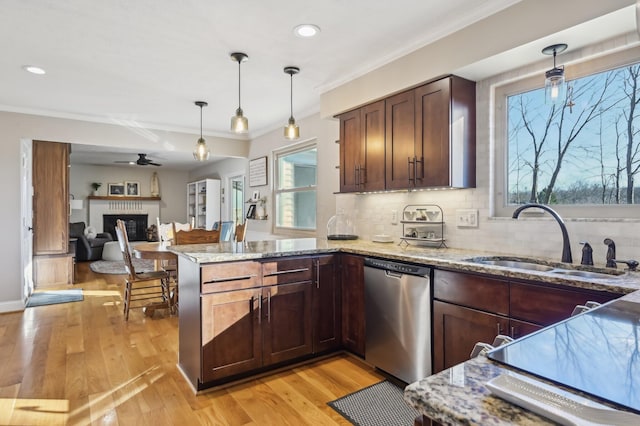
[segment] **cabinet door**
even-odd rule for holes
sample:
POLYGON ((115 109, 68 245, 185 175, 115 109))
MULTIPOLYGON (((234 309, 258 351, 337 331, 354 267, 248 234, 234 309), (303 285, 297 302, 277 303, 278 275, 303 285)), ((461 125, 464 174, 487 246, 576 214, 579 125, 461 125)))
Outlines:
POLYGON ((364 284, 364 262, 362 257, 350 255, 342 255, 341 264, 341 283, 342 305, 342 342, 344 347, 354 353, 363 357, 365 354, 365 307, 364 284))
POLYGON ((576 305, 583 305, 588 301, 603 303, 615 299, 619 295, 603 292, 592 292, 585 290, 557 288, 552 288, 541 285, 532 285, 512 282, 510 288, 510 316, 519 319, 546 326, 570 317, 572 312, 576 305))
POLYGON ((476 310, 434 300, 433 307, 434 316, 433 327, 434 374, 438 372, 469 359, 472 349, 477 342, 492 343, 496 335, 507 333, 509 322, 508 318, 499 315, 491 314, 476 310))
POLYGON ((387 99, 385 107, 386 111, 385 117, 386 121, 386 189, 404 189, 414 187, 416 170, 419 164, 416 164, 414 141, 415 136, 414 91, 409 91, 398 94, 387 99))
POLYGON ((415 88, 415 154, 419 162, 417 168, 416 187, 439 187, 450 186, 450 135, 449 131, 450 119, 450 79, 446 78, 415 88))
POLYGON ((231 376, 259 368, 262 364, 262 338, 259 312, 261 308, 261 289, 251 289, 202 295, 201 301, 202 331, 202 383, 231 376))
POLYGON ((69 206, 68 174, 69 154, 69 144, 43 141, 33 141, 33 148, 33 230, 33 255, 52 254, 66 254, 68 250, 69 206))
POLYGON ((314 326, 313 341, 314 353, 326 351, 339 348, 341 344, 340 278, 338 274, 338 264, 336 256, 321 256, 314 259, 315 273, 313 291, 314 312, 313 321, 314 326))
POLYGON ((356 192, 359 190, 358 183, 358 171, 362 161, 361 160, 362 145, 360 109, 340 115, 340 192, 356 192))
POLYGON ((263 365, 269 365, 297 358, 312 353, 312 330, 311 326, 312 312, 312 281, 295 283, 266 287, 262 289, 263 302, 262 313, 263 335, 263 365))
POLYGON ((366 106, 361 108, 361 116, 363 147, 363 162, 358 173, 359 183, 359 191, 385 190, 385 101, 383 100, 366 106))

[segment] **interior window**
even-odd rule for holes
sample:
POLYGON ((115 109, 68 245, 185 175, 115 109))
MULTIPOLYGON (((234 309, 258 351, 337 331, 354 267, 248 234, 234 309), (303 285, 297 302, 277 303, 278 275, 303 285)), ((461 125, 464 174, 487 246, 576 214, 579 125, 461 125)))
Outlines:
POLYGON ((511 212, 514 205, 532 202, 553 205, 565 210, 569 216, 596 217, 620 217, 629 215, 621 206, 632 206, 640 203, 640 190, 636 178, 640 177, 640 62, 617 63, 620 55, 612 55, 609 62, 600 58, 592 63, 582 63, 574 78, 567 79, 565 94, 555 102, 545 97, 544 80, 538 77, 534 87, 529 81, 512 84, 496 90, 496 108, 504 114, 496 114, 496 128, 502 131, 496 134, 496 143, 503 146, 504 151, 498 161, 504 160, 501 187, 496 193, 503 193, 502 206, 511 212), (620 206, 617 211, 610 208, 615 206, 620 206))
POLYGON ((275 210, 276 217, 275 224, 276 228, 307 231, 316 231, 316 190, 317 168, 317 150, 315 142, 296 146, 285 150, 274 153, 275 169, 275 210))

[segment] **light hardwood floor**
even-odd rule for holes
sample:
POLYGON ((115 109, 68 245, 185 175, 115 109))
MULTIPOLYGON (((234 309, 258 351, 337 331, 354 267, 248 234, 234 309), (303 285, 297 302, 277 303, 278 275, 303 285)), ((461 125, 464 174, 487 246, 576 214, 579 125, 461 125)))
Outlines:
POLYGON ((84 289, 84 300, 79 302, 28 308, 23 312, 0 315, 0 424, 5 425, 98 425, 305 425, 349 425, 347 421, 325 404, 330 401, 380 381, 382 377, 363 363, 347 355, 340 355, 197 396, 191 390, 177 368, 177 319, 158 311, 153 318, 146 318, 140 309, 131 310, 129 322, 124 321, 122 310, 123 276, 93 274, 88 267, 88 263, 77 264, 77 283, 72 287, 84 289))

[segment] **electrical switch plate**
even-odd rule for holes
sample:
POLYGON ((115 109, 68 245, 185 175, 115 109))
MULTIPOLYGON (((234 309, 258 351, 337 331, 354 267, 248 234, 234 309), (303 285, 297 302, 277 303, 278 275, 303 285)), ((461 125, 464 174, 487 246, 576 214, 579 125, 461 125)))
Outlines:
POLYGON ((391 223, 392 225, 396 225, 398 222, 398 211, 396 210, 392 210, 391 213, 391 223))
POLYGON ((475 228, 478 227, 478 209, 457 209, 456 212, 456 227, 471 227, 475 228))

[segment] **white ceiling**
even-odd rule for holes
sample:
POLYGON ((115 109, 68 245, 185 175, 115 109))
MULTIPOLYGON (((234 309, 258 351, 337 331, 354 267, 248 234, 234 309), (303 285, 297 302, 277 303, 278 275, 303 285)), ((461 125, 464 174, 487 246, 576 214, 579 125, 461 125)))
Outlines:
MULTIPOLYGON (((239 51, 249 54, 249 61, 242 64, 242 107, 249 120, 251 138, 285 125, 289 115, 289 76, 283 72, 283 66, 294 65, 301 68, 300 74, 294 76, 293 116, 302 117, 318 111, 320 94, 521 0, 396 0, 392 2, 371 0, 330 0, 312 1, 290 0, 239 0, 233 1, 189 0, 181 2, 162 0, 112 1, 60 0, 3 0, 0 16, 0 38, 3 42, 0 58, 0 110, 105 122, 133 122, 140 126, 199 133, 199 109, 192 103, 198 99, 209 102, 203 113, 204 135, 235 137, 229 130, 229 122, 237 107, 237 64, 229 59, 230 52, 239 51), (322 29, 315 39, 303 39, 293 35, 293 28, 300 23, 314 23, 322 29), (31 75, 20 68, 27 64, 40 66, 48 72, 43 76, 31 75)), ((148 153, 152 159, 168 165, 194 167, 190 154, 162 153, 148 153)), ((137 158, 137 149, 114 149, 110 155, 101 155, 106 163, 137 158)), ((465 70, 474 78, 490 76, 504 59, 496 58, 496 64, 479 63, 479 68, 465 70)), ((105 148, 75 146, 75 159, 94 156, 105 148)))

